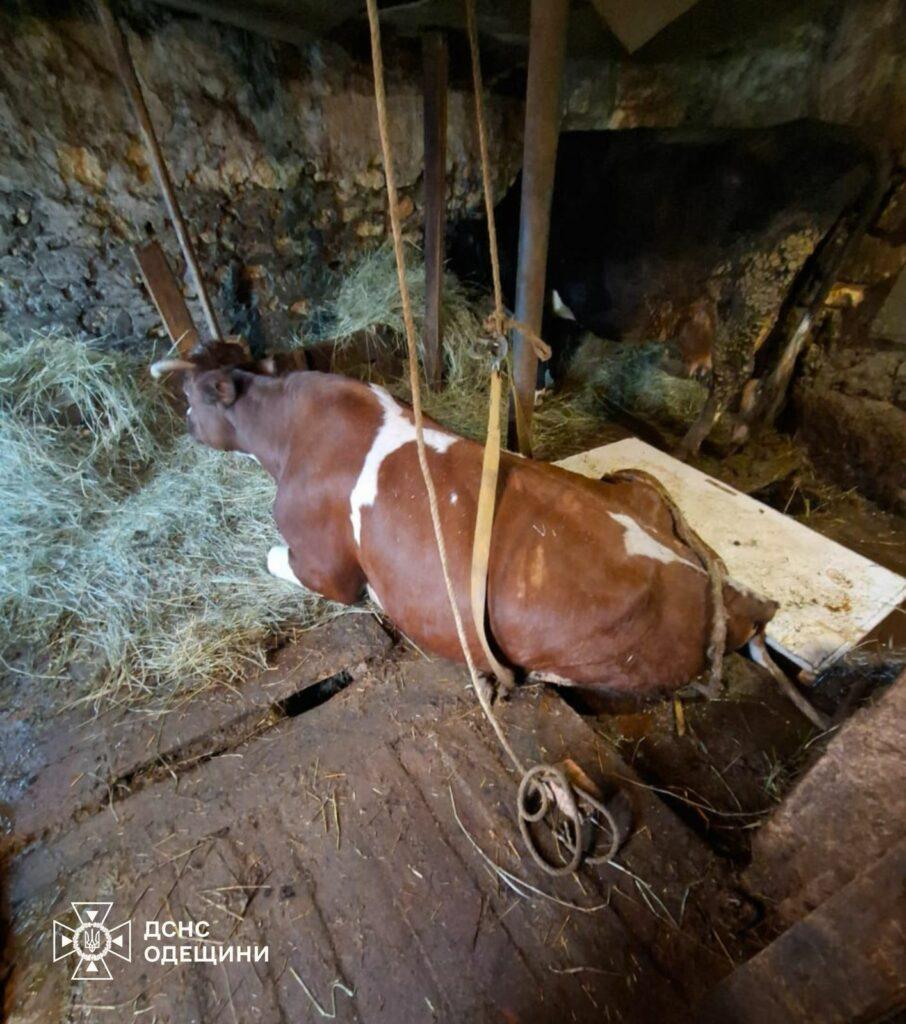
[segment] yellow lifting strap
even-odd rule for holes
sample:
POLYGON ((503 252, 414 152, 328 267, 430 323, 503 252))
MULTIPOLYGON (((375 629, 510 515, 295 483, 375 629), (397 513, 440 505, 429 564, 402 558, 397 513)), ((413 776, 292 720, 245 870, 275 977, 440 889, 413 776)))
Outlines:
POLYGON ((496 365, 491 372, 490 385, 488 423, 477 509, 472 554, 470 592, 473 621, 481 646, 502 691, 509 691, 514 685, 513 671, 500 663, 491 647, 487 629, 487 585, 497 486, 501 453, 501 423, 502 383, 500 370, 496 365))

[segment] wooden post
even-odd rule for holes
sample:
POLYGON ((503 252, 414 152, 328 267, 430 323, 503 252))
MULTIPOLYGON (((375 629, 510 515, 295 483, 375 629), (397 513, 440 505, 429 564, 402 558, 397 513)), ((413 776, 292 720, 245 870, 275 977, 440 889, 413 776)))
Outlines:
POLYGON ((424 253, 426 278, 424 334, 423 338, 425 373, 429 386, 436 388, 441 385, 443 370, 442 343, 442 298, 446 204, 446 144, 447 122, 448 54, 447 39, 441 31, 431 31, 422 35, 424 138, 424 253))
MULTIPOLYGON (((544 305, 551 204, 560 124, 560 95, 570 0, 532 0, 525 123, 516 301, 516 318, 540 335, 544 305)), ((518 332, 513 333, 513 355, 515 398, 520 409, 511 409, 510 445, 517 441, 519 453, 531 455, 531 428, 538 361, 532 348, 518 332)))
POLYGON ((189 234, 175 194, 163 154, 160 148, 129 51, 126 38, 116 21, 106 0, 94 0, 99 19, 106 33, 120 79, 129 98, 145 143, 152 167, 177 236, 212 338, 218 341, 221 337, 220 329, 199 268, 189 234))

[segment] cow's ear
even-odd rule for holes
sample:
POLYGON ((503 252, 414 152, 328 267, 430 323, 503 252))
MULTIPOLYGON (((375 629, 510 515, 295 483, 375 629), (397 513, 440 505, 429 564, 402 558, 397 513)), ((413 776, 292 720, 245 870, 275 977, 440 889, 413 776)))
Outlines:
POLYGON ((234 404, 238 396, 237 384, 235 374, 228 371, 218 374, 205 385, 205 400, 210 404, 216 404, 228 408, 234 404))

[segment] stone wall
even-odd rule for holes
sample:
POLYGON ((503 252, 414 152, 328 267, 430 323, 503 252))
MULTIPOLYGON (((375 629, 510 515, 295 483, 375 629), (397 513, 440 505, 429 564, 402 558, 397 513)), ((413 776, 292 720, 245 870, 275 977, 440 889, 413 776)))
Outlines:
POLYGON ((901 0, 847 0, 841 3, 790 4, 786 17, 764 18, 759 30, 741 38, 686 39, 686 48, 676 42, 668 49, 655 40, 653 55, 644 50, 637 60, 611 60, 602 64, 589 59, 570 62, 566 74, 565 128, 576 129, 643 127, 761 127, 806 117, 851 125, 864 131, 866 138, 889 149, 899 163, 906 164, 906 41, 903 30, 904 9, 901 0))
MULTIPOLYGON (((386 232, 385 204, 369 66, 331 42, 294 47, 135 0, 129 42, 225 329, 241 331, 258 342, 275 346, 291 332, 303 331, 343 265, 386 232)), ((6 10, 0 13, 0 323, 18 329, 59 325, 127 342, 161 330, 130 256, 130 246, 154 233, 179 265, 173 239, 132 118, 94 18, 77 7, 67 15, 28 17, 6 10)), ((569 59, 564 90, 565 128, 651 126, 755 126, 810 115, 857 125, 901 156, 906 149, 906 65, 900 52, 899 0, 829 1, 760 37, 672 50, 672 57, 569 59)), ((409 235, 418 240, 421 225, 422 122, 418 58, 412 47, 397 53, 388 39, 390 118, 409 235)), ((478 207, 479 179, 467 75, 459 74, 449 99, 450 214, 478 207)), ((489 98, 490 137, 498 194, 513 180, 521 160, 522 104, 514 95, 489 98)))
MULTIPOLYGON (((225 330, 241 330, 255 342, 278 346, 287 333, 301 330, 330 285, 332 270, 384 235, 386 206, 370 70, 336 46, 321 43, 298 48, 150 6, 133 19, 129 42, 147 100, 225 330)), ((182 270, 155 183, 103 37, 90 15, 40 19, 0 12, 0 323, 15 330, 58 325, 127 342, 160 331, 159 321, 142 288, 129 246, 155 234, 182 270)), ((388 82, 390 115, 403 210, 411 236, 419 239, 423 148, 420 85, 416 75, 396 74, 388 82)), ((479 178, 470 93, 454 89, 449 98, 450 211, 477 205, 479 178)), ((492 97, 488 109, 493 161, 501 190, 513 179, 520 159, 521 103, 492 97)))

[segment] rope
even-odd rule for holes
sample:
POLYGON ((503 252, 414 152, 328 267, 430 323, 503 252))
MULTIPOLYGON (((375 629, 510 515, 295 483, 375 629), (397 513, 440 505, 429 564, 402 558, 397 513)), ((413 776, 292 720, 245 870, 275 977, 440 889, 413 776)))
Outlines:
MULTIPOLYGON (((535 765, 527 770, 516 760, 512 760, 522 775, 517 797, 517 810, 520 832, 535 863, 546 873, 556 876, 573 873, 584 859, 596 863, 612 859, 621 844, 620 831, 609 810, 589 793, 571 783, 560 767, 544 764, 535 765), (544 820, 552 809, 552 803, 564 814, 569 825, 553 834, 570 853, 565 861, 553 861, 543 852, 531 830, 531 824, 544 820), (591 817, 598 813, 605 818, 611 835, 611 845, 607 854, 597 857, 585 856, 587 821, 580 809, 580 802, 588 808, 591 817)), ((495 338, 503 339, 510 329, 518 330, 542 361, 551 358, 551 348, 527 325, 506 314, 504 307, 483 99, 483 89, 474 0, 464 0, 470 51, 475 109, 494 296, 494 311, 485 322, 485 329, 495 338)), ((480 534, 489 548, 496 491, 496 467, 499 460, 499 407, 500 379, 497 358, 492 374, 489 420, 481 494, 479 501, 479 520, 476 524, 476 549, 480 534), (489 462, 494 466, 493 478, 487 481, 489 462)), ((485 588, 480 591, 480 605, 476 604, 474 583, 479 559, 473 555, 473 611, 480 638, 483 632, 485 608, 485 588)), ((486 557, 479 566, 485 584, 488 562, 486 557)), ((518 418, 521 408, 517 400, 515 406, 518 418)))
POLYGON ((427 459, 420 391, 416 332, 406 275, 402 233, 398 212, 398 199, 393 158, 389 136, 377 0, 366 0, 369 21, 375 92, 379 131, 385 175, 394 250, 407 344, 410 384, 418 458, 427 493, 432 524, 447 594, 459 642, 463 652, 474 691, 503 748, 517 769, 523 771, 522 765, 493 714, 486 694, 480 684, 478 674, 466 636, 450 573, 434 482, 427 459))
POLYGON ((707 689, 710 696, 717 696, 721 687, 727 635, 727 619, 723 591, 726 575, 726 567, 720 556, 692 529, 683 513, 667 490, 659 480, 647 472, 636 469, 626 469, 607 474, 603 480, 642 481, 656 491, 671 513, 675 531, 680 540, 692 549, 709 578, 712 614, 711 627, 707 656, 710 666, 709 681, 707 689))
MULTIPOLYGON (((545 765, 536 766, 527 772, 493 713, 488 696, 483 687, 467 640, 451 577, 435 488, 426 453, 420 390, 416 332, 406 274, 393 156, 390 142, 377 0, 366 0, 369 23, 378 125, 385 175, 394 252, 407 344, 410 384, 418 459, 427 494, 432 525, 449 604, 475 695, 501 746, 514 766, 523 776, 519 791, 518 811, 521 830, 534 860, 547 873, 558 875, 573 871, 582 860, 583 822, 578 806, 579 798, 605 817, 612 833, 612 850, 606 857, 612 857, 619 845, 619 835, 616 823, 605 806, 583 791, 572 787, 560 769, 545 765), (529 824, 542 818, 530 805, 537 802, 547 813, 553 799, 572 825, 572 837, 564 837, 572 855, 565 864, 552 863, 543 856, 530 831, 529 824), (551 772, 558 786, 550 785, 551 772)), ((493 331, 496 336, 505 334, 507 321, 504 311, 495 236, 492 245, 492 267, 495 278, 495 305, 493 331)), ((481 129, 482 167, 485 184, 486 203, 490 203, 487 145, 481 129)), ((476 95, 476 109, 480 111, 481 101, 479 91, 476 95)), ((474 10, 470 19, 474 30, 474 10)))

